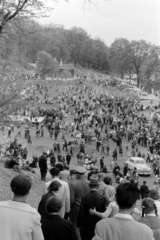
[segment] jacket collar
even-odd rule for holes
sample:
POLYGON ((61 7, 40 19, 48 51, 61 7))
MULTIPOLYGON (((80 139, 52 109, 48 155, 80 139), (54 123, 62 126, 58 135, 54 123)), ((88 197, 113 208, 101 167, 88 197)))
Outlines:
POLYGON ((120 220, 128 220, 126 221, 130 220, 134 220, 131 215, 127 214, 118 213, 113 217, 120 220))
POLYGON ((30 205, 26 203, 18 202, 10 200, 6 201, 8 202, 4 202, 4 205, 2 202, 0 205, 1 206, 8 208, 21 210, 24 211, 33 213, 37 213, 37 210, 36 209, 31 207, 30 205))

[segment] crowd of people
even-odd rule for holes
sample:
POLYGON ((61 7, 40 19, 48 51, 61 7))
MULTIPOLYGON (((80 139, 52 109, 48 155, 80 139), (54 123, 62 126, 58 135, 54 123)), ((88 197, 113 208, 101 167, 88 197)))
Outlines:
POLYGON ((58 163, 50 169, 51 181, 44 183, 43 194, 36 209, 32 207, 26 202, 32 186, 32 182, 29 176, 22 174, 18 175, 11 180, 10 186, 14 195, 12 200, 0 202, 0 239, 15 240, 49 240, 53 239, 58 240, 110 240, 114 239, 121 240, 159 240, 160 236, 160 195, 156 189, 148 189, 145 181, 140 190, 134 182, 120 183, 116 187, 112 186, 112 181, 110 177, 103 178, 103 174, 93 174, 87 177, 85 176, 86 170, 83 166, 79 166, 69 171, 64 169, 62 163, 58 163), (137 209, 136 204, 141 197, 141 210, 137 209))
POLYGON ((108 81, 94 77, 91 82, 87 78, 73 83, 68 82, 64 88, 56 87, 54 91, 58 93, 54 96, 50 96, 50 88, 42 85, 37 85, 30 88, 24 88, 21 99, 43 103, 43 106, 28 106, 24 109, 20 109, 17 114, 26 117, 25 122, 19 122, 16 127, 12 123, 6 128, 2 123, 3 141, 1 148, 1 160, 5 167, 12 168, 20 174, 11 181, 11 189, 14 194, 13 200, 0 203, 0 216, 2 223, 0 227, 0 239, 15 240, 25 239, 66 240, 108 240, 112 239, 119 240, 146 239, 151 240, 160 238, 160 201, 160 174, 159 170, 160 148, 159 120, 154 118, 152 125, 146 116, 138 98, 129 94, 124 96, 125 91, 116 86, 117 91, 108 81), (138 180, 139 176, 137 168, 130 170, 127 165, 120 161, 125 151, 129 157, 142 157, 152 169, 155 175, 155 185, 150 190, 145 180, 140 187, 138 180), (23 171, 29 171, 35 174, 37 166, 40 171, 41 180, 45 181, 43 194, 36 211, 26 203, 31 187, 31 180, 23 171), (33 159, 29 161, 28 156, 29 146, 34 144, 35 140, 49 138, 51 143, 50 147, 38 156, 33 154, 33 159), (25 139, 28 146, 24 147, 18 143, 21 138, 25 139), (136 209, 136 203, 140 198, 142 210, 136 209), (48 171, 52 177, 51 181, 45 182, 48 171), (77 158, 77 167, 73 167, 72 159, 77 158), (55 107, 47 108, 45 104, 51 104, 55 107), (38 121, 38 117, 44 117, 43 122, 38 121), (23 220, 18 225, 19 218, 23 220), (14 136, 14 141, 9 140, 14 136), (114 178, 114 186, 111 185, 114 178), (109 157, 113 161, 108 161, 109 157), (117 94, 119 89, 121 93, 117 94))

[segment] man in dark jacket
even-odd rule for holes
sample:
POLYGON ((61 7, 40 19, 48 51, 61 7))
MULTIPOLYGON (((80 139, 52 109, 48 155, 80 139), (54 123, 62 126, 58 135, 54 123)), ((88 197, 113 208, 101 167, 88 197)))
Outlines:
POLYGON ((90 191, 87 195, 82 198, 81 205, 78 217, 77 226, 80 227, 81 239, 82 240, 90 240, 93 238, 94 234, 95 226, 97 223, 97 222, 101 220, 101 218, 97 216, 93 215, 90 214, 89 210, 92 209, 96 209, 96 211, 103 213, 106 209, 106 204, 105 197, 101 194, 97 192, 98 187, 99 189, 99 184, 98 177, 91 176, 90 179, 89 185, 90 187, 90 191))
POLYGON ((76 169, 77 175, 77 179, 71 182, 69 182, 70 194, 71 209, 70 212, 70 220, 73 224, 77 225, 77 219, 79 212, 80 207, 82 198, 83 197, 88 193, 89 193, 89 187, 88 183, 85 178, 84 173, 85 175, 86 169, 84 167, 78 166, 76 169))
POLYGON ((43 154, 39 159, 39 165, 41 177, 41 180, 45 180, 47 172, 48 167, 47 166, 47 161, 46 154, 44 151, 43 154))
POLYGON ((78 239, 75 228, 73 224, 67 220, 61 218, 59 215, 60 210, 62 206, 62 202, 58 197, 52 196, 47 200, 46 207, 47 213, 48 213, 45 219, 43 218, 41 222, 42 224, 42 230, 44 237, 45 240, 52 240, 50 239, 59 240, 78 240, 78 239))
POLYGON ((147 185, 146 186, 146 181, 143 181, 143 185, 141 185, 140 190, 141 195, 142 199, 147 197, 149 193, 149 189, 147 185))

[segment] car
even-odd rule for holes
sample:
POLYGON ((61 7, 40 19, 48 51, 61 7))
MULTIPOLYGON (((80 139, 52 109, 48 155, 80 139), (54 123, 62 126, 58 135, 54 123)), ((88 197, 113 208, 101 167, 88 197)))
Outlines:
POLYGON ((131 171, 132 170, 135 168, 137 169, 139 175, 144 175, 148 176, 146 175, 150 176, 152 173, 152 169, 148 166, 143 158, 137 157, 130 157, 126 162, 127 165, 128 163, 128 167, 131 171))

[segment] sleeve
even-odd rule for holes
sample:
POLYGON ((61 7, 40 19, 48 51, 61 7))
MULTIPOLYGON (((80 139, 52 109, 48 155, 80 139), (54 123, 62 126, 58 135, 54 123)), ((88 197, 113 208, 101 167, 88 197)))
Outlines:
POLYGON ((75 197, 75 189, 73 184, 71 183, 69 184, 70 190, 70 204, 72 205, 74 203, 75 197))
POLYGON ((65 212, 70 212, 70 192, 68 183, 66 183, 65 187, 66 191, 66 195, 65 204, 65 212))
POLYGON ((32 240, 38 240, 36 239, 40 240, 44 240, 43 234, 41 228, 40 219, 40 215, 37 213, 35 217, 33 226, 32 235, 32 240))
POLYGON ((42 213, 44 209, 44 196, 42 196, 41 200, 38 206, 38 212, 42 217, 42 213))
POLYGON ((94 240, 103 240, 103 238, 101 234, 102 233, 102 229, 100 229, 100 225, 101 224, 97 223, 95 229, 95 236, 91 239, 94 240))
POLYGON ((85 200, 86 199, 82 198, 81 204, 78 216, 77 223, 77 227, 79 227, 80 228, 82 224, 84 216, 85 206, 85 200))
POLYGON ((76 231, 75 227, 72 223, 70 227, 71 232, 71 236, 72 236, 71 240, 79 240, 79 238, 76 231))
POLYGON ((110 215, 112 211, 112 203, 110 203, 107 208, 105 212, 103 213, 102 214, 102 218, 108 218, 110 215))

